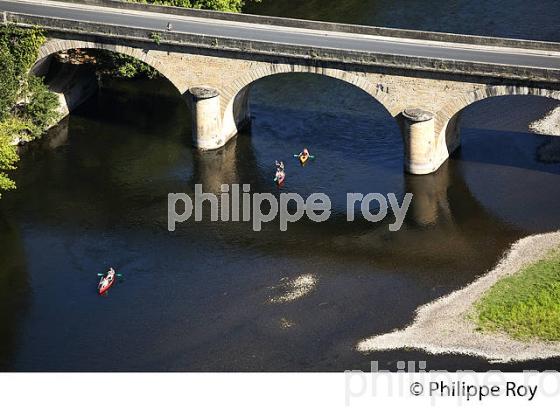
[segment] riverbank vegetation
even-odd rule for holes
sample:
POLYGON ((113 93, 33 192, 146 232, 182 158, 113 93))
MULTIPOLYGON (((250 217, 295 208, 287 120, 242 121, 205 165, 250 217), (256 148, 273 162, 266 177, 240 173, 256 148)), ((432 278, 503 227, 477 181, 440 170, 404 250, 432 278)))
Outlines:
MULTIPOLYGON (((241 12, 246 2, 245 0, 126 0, 130 2, 143 3, 172 6, 199 9, 216 10, 228 12, 241 12)), ((262 0, 248 0, 255 2, 259 2, 262 0)))
POLYGON ((523 269, 514 275, 503 278, 487 291, 475 306, 476 313, 475 318, 481 331, 504 332, 514 338, 520 340, 540 339, 546 341, 560 341, 560 248, 551 253, 545 258, 523 269))
POLYGON ((45 130, 56 122, 57 118, 58 101, 57 96, 49 91, 42 79, 33 75, 30 71, 38 56, 39 49, 45 40, 43 33, 38 28, 24 29, 10 25, 0 27, 0 196, 2 191, 15 188, 15 184, 5 172, 14 169, 18 159, 15 143, 19 141, 29 141, 41 136, 45 130))

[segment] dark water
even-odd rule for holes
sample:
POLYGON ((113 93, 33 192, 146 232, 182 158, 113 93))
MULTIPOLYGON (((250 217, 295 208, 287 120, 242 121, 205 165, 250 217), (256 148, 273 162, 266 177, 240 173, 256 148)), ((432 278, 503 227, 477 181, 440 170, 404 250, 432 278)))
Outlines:
MULTIPOLYGON (((559 229, 560 215, 556 208, 560 194, 560 164, 538 162, 539 150, 554 143, 554 138, 518 132, 463 128, 464 148, 435 175, 423 177, 405 175, 402 170, 402 145, 396 124, 380 105, 358 90, 332 79, 294 74, 260 80, 251 91, 251 107, 254 118, 251 135, 241 135, 222 151, 200 154, 191 148, 189 111, 170 88, 168 95, 149 95, 169 85, 156 82, 112 83, 40 145, 26 147, 16 178, 19 188, 0 201, 1 292, 0 305, 0 368, 6 370, 333 370, 368 368, 372 359, 393 370, 397 360, 428 360, 428 367, 481 369, 493 367, 482 360, 452 356, 430 356, 421 352, 357 353, 353 347, 362 338, 408 324, 416 307, 466 284, 492 266, 511 242, 530 233, 559 229), (167 192, 193 192, 195 182, 204 184, 205 190, 217 192, 221 183, 250 183, 254 192, 277 192, 271 181, 272 163, 282 157, 288 165, 286 191, 299 193, 326 192, 333 198, 334 214, 327 223, 294 223, 284 234, 272 223, 256 234, 244 223, 187 222, 170 234, 166 222, 167 192), (386 223, 346 222, 344 197, 347 192, 395 192, 401 201, 405 191, 416 194, 402 231, 390 234, 386 223), (316 275, 317 289, 299 300, 283 304, 270 303, 284 280, 308 273, 316 275), (95 295, 96 273, 110 265, 122 272, 126 279, 105 297, 95 295), (318 157, 315 162, 301 169, 290 156, 307 144, 318 157)), ((496 103, 522 111, 537 106, 546 112, 546 101, 517 97, 474 106, 465 115, 464 123, 491 124, 496 103)), ((502 368, 558 368, 558 360, 502 368)))
POLYGON ((266 15, 388 27, 479 35, 521 38, 548 41, 560 41, 560 26, 557 21, 560 16, 560 2, 553 0, 526 1, 522 0, 498 0, 492 1, 470 0, 308 0, 262 0, 262 3, 248 3, 246 8, 248 13, 266 15))
MULTIPOLYGON (((418 306, 465 285, 494 265, 512 242, 525 235, 559 229, 560 163, 549 160, 560 157, 560 145, 554 137, 527 134, 527 123, 544 115, 555 103, 533 97, 495 98, 472 105, 463 115, 463 148, 436 174, 422 177, 405 175, 402 170, 403 147, 397 125, 381 106, 357 89, 332 79, 294 74, 260 80, 251 90, 252 132, 238 137, 223 150, 201 154, 191 148, 190 115, 182 99, 164 82, 111 83, 93 100, 71 115, 48 139, 25 148, 16 178, 19 188, 0 199, 0 370, 38 371, 77 370, 326 370, 367 369, 371 359, 380 361, 380 367, 395 371, 397 360, 427 360, 429 369, 560 369, 560 360, 496 366, 475 358, 404 351, 361 354, 353 349, 360 339, 407 325, 418 306), (303 221, 280 233, 276 224, 268 224, 257 234, 245 223, 184 223, 173 234, 167 231, 167 193, 193 191, 195 183, 203 183, 206 191, 218 191, 221 183, 251 183, 253 191, 278 193, 271 180, 275 159, 285 159, 289 171, 285 190, 306 196, 313 192, 326 192, 333 200, 334 214, 322 225, 303 221), (391 234, 386 223, 374 224, 361 220, 350 224, 345 221, 345 194, 349 192, 395 192, 401 201, 405 191, 416 195, 402 230, 391 234), (270 303, 286 280, 313 273, 317 287, 303 298, 284 304, 270 303), (112 265, 124 274, 125 280, 105 297, 96 296, 96 273, 112 265), (290 156, 308 145, 318 160, 301 169, 290 156)), ((265 0, 250 12, 396 27, 553 40, 559 40, 559 3, 555 0, 535 2, 507 1, 282 1, 265 0)))

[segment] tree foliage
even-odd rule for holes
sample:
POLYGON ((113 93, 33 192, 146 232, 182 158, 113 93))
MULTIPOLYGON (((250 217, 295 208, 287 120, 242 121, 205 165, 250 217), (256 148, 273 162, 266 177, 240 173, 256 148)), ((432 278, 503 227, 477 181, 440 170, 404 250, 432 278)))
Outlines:
MULTIPOLYGON (((246 2, 243 0, 127 0, 132 2, 145 3, 163 5, 181 7, 200 9, 215 10, 229 12, 241 12, 246 2)), ((258 2, 261 0, 248 0, 251 1, 258 2)))
POLYGON ((25 29, 10 25, 0 27, 0 191, 15 188, 15 184, 9 177, 6 172, 14 169, 18 158, 17 151, 13 142, 23 140, 31 140, 40 136, 44 131, 57 120, 58 98, 46 88, 42 80, 29 73, 33 65, 37 61, 39 49, 46 39, 41 30, 36 28, 25 29))
POLYGON ((0 42, 0 121, 6 118, 9 114, 17 99, 19 88, 19 82, 15 72, 15 65, 10 53, 9 49, 0 42))
POLYGON ((19 158, 17 154, 16 148, 11 142, 10 137, 14 131, 12 127, 14 125, 12 120, 0 122, 0 198, 2 191, 15 188, 15 184, 8 176, 5 171, 12 170, 15 168, 15 164, 19 158))
POLYGON ((40 77, 30 76, 28 80, 27 94, 26 97, 27 103, 22 105, 19 114, 24 120, 32 126, 30 129, 31 139, 38 138, 48 128, 56 123, 59 118, 58 110, 59 104, 58 98, 55 94, 51 92, 40 77))
POLYGON ((21 78, 26 77, 29 71, 37 60, 39 49, 46 39, 42 31, 37 28, 21 28, 10 24, 0 28, 0 48, 7 50, 14 64, 15 74, 21 78))
POLYGON ((102 75, 114 78, 133 78, 137 77, 156 78, 159 76, 159 72, 152 67, 133 57, 126 55, 103 50, 100 50, 95 52, 97 68, 98 73, 102 75))

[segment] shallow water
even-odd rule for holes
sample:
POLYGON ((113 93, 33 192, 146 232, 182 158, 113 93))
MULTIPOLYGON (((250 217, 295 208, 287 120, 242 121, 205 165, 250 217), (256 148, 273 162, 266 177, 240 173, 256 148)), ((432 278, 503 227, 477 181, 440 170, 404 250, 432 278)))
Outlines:
MULTIPOLYGON (((361 338, 407 325, 418 306, 466 284, 492 266, 513 241, 528 234, 560 228, 560 214, 556 208, 560 192, 560 164, 539 162, 538 150, 555 139, 512 130, 474 128, 481 125, 490 128, 497 108, 507 105, 511 113, 531 111, 537 117, 552 107, 547 100, 523 97, 493 99, 471 106, 463 119, 463 148, 436 174, 423 177, 405 175, 402 170, 403 147, 397 125, 378 103, 362 92, 336 80, 304 74, 290 74, 260 80, 251 90, 252 129, 220 151, 200 154, 191 147, 189 113, 183 101, 163 82, 112 83, 40 144, 25 148, 16 178, 19 187, 0 201, 0 234, 2 293, 0 315, 0 369, 18 370, 334 370, 369 368, 369 360, 380 360, 380 365, 394 370, 396 360, 428 360, 428 368, 495 368, 483 360, 453 356, 433 356, 418 352, 385 352, 363 355, 353 349, 361 338), (303 221, 280 233, 277 223, 269 223, 257 234, 248 223, 186 222, 173 233, 167 231, 167 193, 193 192, 195 183, 203 183, 206 192, 217 192, 221 183, 251 183, 253 192, 277 192, 272 180, 274 160, 284 158, 289 176, 283 191, 306 195, 323 191, 333 198, 333 217, 321 224, 303 221), (416 194, 407 218, 400 232, 390 233, 386 223, 373 224, 362 219, 350 224, 345 219, 345 194, 351 192, 395 192, 401 201, 405 191, 416 194), (317 287, 300 299, 281 304, 269 303, 282 284, 303 274, 313 274, 317 287), (96 273, 112 265, 126 278, 105 297, 95 295, 96 273), (291 156, 307 144, 318 159, 302 169, 291 156)), ((499 368, 558 368, 558 360, 499 368)))

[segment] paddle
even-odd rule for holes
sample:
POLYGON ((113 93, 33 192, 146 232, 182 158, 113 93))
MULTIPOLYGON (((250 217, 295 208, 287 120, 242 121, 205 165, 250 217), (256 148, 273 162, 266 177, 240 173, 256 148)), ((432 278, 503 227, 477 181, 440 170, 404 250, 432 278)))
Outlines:
MULTIPOLYGON (((102 273, 97 273, 98 278, 99 277, 102 277, 106 275, 102 273)), ((116 273, 116 275, 118 278, 122 278, 123 276, 122 274, 116 273)))
MULTIPOLYGON (((300 156, 300 154, 294 154, 294 158, 299 158, 300 156)), ((315 155, 309 155, 310 160, 311 159, 315 159, 315 155)))

